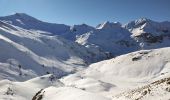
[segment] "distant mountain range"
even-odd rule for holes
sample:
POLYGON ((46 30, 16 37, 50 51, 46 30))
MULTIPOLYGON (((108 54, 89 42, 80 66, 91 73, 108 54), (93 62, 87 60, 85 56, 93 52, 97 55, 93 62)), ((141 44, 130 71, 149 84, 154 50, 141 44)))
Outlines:
POLYGON ((27 30, 38 30, 47 32, 52 33, 49 35, 58 35, 68 40, 74 41, 88 48, 99 49, 97 50, 106 52, 110 53, 113 57, 119 55, 138 50, 141 48, 141 43, 143 43, 143 48, 147 49, 165 47, 170 46, 167 42, 168 40, 169 42, 170 32, 170 22, 167 21, 163 22, 156 22, 146 18, 142 18, 134 21, 132 21, 124 25, 118 22, 105 22, 96 26, 96 28, 85 24, 79 25, 67 26, 69 25, 59 24, 49 23, 41 21, 26 14, 22 13, 18 13, 9 16, 1 17, 0 16, 0 20, 9 24, 20 27, 27 30))

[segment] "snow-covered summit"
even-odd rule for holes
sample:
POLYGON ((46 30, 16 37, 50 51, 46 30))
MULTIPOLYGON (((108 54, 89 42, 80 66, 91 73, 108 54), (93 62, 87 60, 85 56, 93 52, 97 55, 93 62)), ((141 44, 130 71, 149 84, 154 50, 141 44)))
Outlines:
POLYGON ((125 28, 129 28, 127 29, 132 28, 133 28, 133 27, 142 25, 146 23, 150 23, 154 21, 151 20, 146 18, 141 18, 130 22, 126 24, 125 23, 125 28))
POLYGON ((70 28, 71 27, 63 24, 57 24, 44 22, 39 20, 24 13, 15 13, 17 14, 7 16, 1 17, 0 18, 1 21, 5 21, 9 23, 10 24, 21 27, 22 28, 32 30, 39 30, 53 33, 54 34, 61 34, 66 32, 69 31, 70 28))
POLYGON ((24 13, 16 13, 12 15, 10 15, 5 17, 4 19, 9 20, 16 19, 20 20, 19 19, 23 20, 32 21, 37 21, 39 20, 35 18, 24 13))
POLYGON ((170 37, 170 22, 167 21, 163 22, 157 22, 146 18, 142 18, 134 21, 129 22, 129 23, 124 25, 123 27, 127 29, 132 33, 131 37, 135 39, 139 44, 143 44, 142 48, 149 49, 153 48, 168 47, 170 44, 169 45, 170 37))
POLYGON ((105 21, 104 23, 97 25, 96 29, 108 29, 116 27, 120 27, 121 25, 121 23, 117 22, 113 22, 105 21))
POLYGON ((166 21, 167 22, 159 22, 153 21, 149 19, 145 18, 143 18, 133 21, 130 22, 124 25, 125 28, 129 30, 129 31, 133 33, 133 36, 137 36, 147 33, 153 34, 151 35, 156 36, 167 34, 170 34, 170 22, 166 21))

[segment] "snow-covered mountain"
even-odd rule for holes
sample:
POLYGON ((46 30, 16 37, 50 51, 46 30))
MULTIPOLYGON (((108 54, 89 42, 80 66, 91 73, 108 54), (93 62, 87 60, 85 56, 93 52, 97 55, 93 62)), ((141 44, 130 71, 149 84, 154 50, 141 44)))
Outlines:
POLYGON ((159 22, 153 21, 149 19, 143 18, 133 21, 130 22, 123 26, 127 29, 132 33, 132 36, 137 42, 145 44, 143 48, 147 49, 154 48, 166 47, 170 46, 169 42, 170 40, 170 22, 167 21, 163 22, 159 22))
POLYGON ((130 52, 142 49, 152 49, 164 47, 169 47, 170 45, 170 22, 157 22, 144 18, 142 18, 137 20, 127 23, 129 24, 122 25, 118 22, 115 23, 111 22, 104 22, 103 24, 99 24, 96 28, 95 30, 85 33, 81 35, 77 38, 76 42, 89 48, 97 48, 100 50, 111 53, 113 56, 118 55, 124 54, 130 52))
POLYGON ((17 14, 1 17, 0 16, 0 20, 22 28, 28 30, 38 30, 52 33, 48 35, 59 35, 64 38, 68 40, 75 41, 80 44, 97 51, 101 51, 106 52, 110 55, 115 56, 123 54, 141 49, 152 49, 157 48, 166 47, 170 46, 169 42, 170 32, 170 22, 167 21, 163 22, 157 22, 146 18, 142 18, 134 21, 132 21, 124 25, 122 25, 118 22, 109 22, 107 21, 101 24, 100 24, 95 28, 91 26, 85 24, 77 25, 70 26, 62 24, 54 24, 41 21, 26 14, 22 13, 15 13, 17 14))
POLYGON ((170 22, 167 21, 163 22, 159 22, 153 21, 149 19, 145 18, 143 18, 133 21, 130 22, 124 25, 125 28, 129 30, 133 33, 133 36, 140 36, 140 35, 149 33, 153 35, 153 36, 166 35, 170 33, 169 30, 170 32, 170 22))
POLYGON ((70 26, 69 26, 62 24, 56 24, 44 22, 39 20, 24 13, 15 13, 17 14, 7 16, 1 17, 0 18, 1 21, 5 21, 10 24, 21 27, 25 29, 32 30, 39 30, 49 32, 55 34, 61 34, 66 32, 70 30, 70 26))
POLYGON ((134 50, 134 49, 137 50, 137 45, 135 41, 130 37, 131 33, 127 30, 123 28, 122 28, 120 23, 104 22, 104 23, 97 26, 95 30, 91 31, 79 36, 76 41, 78 43, 92 49, 97 48, 102 51, 109 52, 112 56, 112 57, 116 55, 124 54, 134 50))

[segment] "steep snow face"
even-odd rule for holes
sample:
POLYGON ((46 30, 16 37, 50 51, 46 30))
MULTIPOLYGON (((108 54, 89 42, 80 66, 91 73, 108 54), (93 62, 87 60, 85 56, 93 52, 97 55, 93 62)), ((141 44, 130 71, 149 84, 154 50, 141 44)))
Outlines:
POLYGON ((65 34, 62 35, 63 37, 69 40, 74 41, 76 40, 76 38, 83 34, 91 31, 95 29, 94 27, 86 25, 87 24, 83 24, 79 25, 74 25, 70 27, 70 31, 65 33, 65 34))
POLYGON ((127 29, 131 32, 132 32, 132 37, 136 39, 139 42, 145 42, 146 46, 146 48, 153 48, 155 47, 151 45, 153 44, 160 45, 160 47, 163 46, 170 46, 168 45, 167 44, 167 39, 169 42, 170 36, 170 22, 156 22, 145 18, 141 18, 143 19, 136 20, 129 23, 124 26, 127 29), (150 45, 152 46, 147 46, 150 45))
POLYGON ((135 48, 135 41, 132 40, 130 36, 131 34, 129 31, 121 27, 122 26, 118 23, 114 23, 106 22, 96 27, 98 28, 92 31, 79 36, 76 41, 78 43, 92 49, 96 48, 102 51, 109 52, 113 54, 111 55, 118 55, 123 54, 129 52, 135 48))
POLYGON ((0 58, 1 56, 0 61, 3 65, 1 69, 5 66, 6 66, 5 72, 4 69, 0 71, 1 76, 0 74, 1 79, 7 78, 9 76, 8 80, 9 79, 20 80, 20 81, 28 79, 31 77, 34 77, 39 75, 43 75, 47 73, 54 73, 58 75, 58 77, 65 75, 68 73, 71 73, 82 68, 83 67, 87 66, 87 64, 98 61, 99 60, 105 59, 106 55, 104 53, 91 50, 88 49, 76 43, 69 41, 57 36, 51 36, 43 34, 42 35, 40 31, 27 30, 14 26, 4 22, 1 22, 0 27, 0 58), (19 78, 21 73, 24 76, 21 78, 19 78))
POLYGON ((25 29, 34 30, 39 30, 53 33, 54 34, 62 34, 68 31, 69 31, 70 27, 66 25, 62 24, 55 24, 44 22, 43 22, 28 15, 23 13, 16 13, 16 14, 8 16, 2 17, 0 17, 1 22, 2 21, 5 21, 9 23, 10 24, 21 27, 25 29))

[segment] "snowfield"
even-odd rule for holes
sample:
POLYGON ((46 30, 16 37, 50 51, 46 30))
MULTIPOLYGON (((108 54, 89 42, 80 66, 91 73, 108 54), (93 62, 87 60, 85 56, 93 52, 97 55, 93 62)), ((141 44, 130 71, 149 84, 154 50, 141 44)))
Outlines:
POLYGON ((60 100, 95 100, 93 99, 102 100, 121 100, 125 99, 130 100, 136 100, 133 98, 141 98, 142 100, 155 99, 154 95, 158 96, 157 100, 170 97, 169 91, 170 63, 170 59, 168 55, 170 54, 170 47, 164 48, 160 49, 139 51, 124 55, 116 57, 116 58, 96 63, 91 65, 86 69, 81 71, 74 74, 71 74, 60 79, 58 79, 54 76, 50 74, 32 79, 24 82, 14 82, 7 80, 0 80, 0 86, 1 98, 4 99, 11 98, 14 100, 29 100, 35 96, 37 92, 43 89, 36 97, 37 98, 41 97, 42 94, 43 100, 49 99, 53 100, 57 98, 60 100), (10 93, 7 95, 8 88, 10 88, 14 94, 12 96, 10 93), (137 53, 139 57, 143 57, 134 61, 133 62, 133 57, 137 57, 137 53), (150 66, 146 66, 143 62, 147 63, 150 66), (23 93, 23 90, 28 91, 23 93), (148 57, 152 57, 149 60, 148 57), (151 62, 155 60, 155 63, 151 62), (147 93, 144 93, 146 89, 147 93), (65 94, 69 94, 66 97, 65 94), (160 91, 162 91, 160 95, 160 91))
POLYGON ((44 96, 43 100, 49 100, 50 97, 50 100, 57 100, 55 99, 60 100, 112 100, 105 97, 92 93, 84 91, 79 89, 67 87, 59 88, 50 87, 46 89, 45 88, 44 96), (71 94, 67 96, 66 95, 66 94, 71 94), (58 94, 55 94, 56 93, 58 94))
POLYGON ((16 14, 3 17, 0 17, 0 100, 169 100, 170 98, 170 26, 170 22, 156 22, 149 19, 143 18, 133 21, 123 25, 118 22, 105 22, 94 27, 84 24, 71 26, 60 24, 55 24, 44 22, 23 13, 16 13, 16 14))
MULTIPOLYGON (((161 79, 164 78, 170 77, 170 57, 166 55, 170 55, 169 48, 170 50, 169 46, 168 48, 165 48, 153 50, 147 50, 139 51, 120 56, 117 57, 112 59, 103 61, 93 64, 91 64, 88 68, 83 71, 79 72, 75 74, 64 77, 64 79, 61 79, 62 82, 70 86, 74 86, 80 88, 82 88, 87 91, 96 93, 97 92, 102 95, 112 98, 112 96, 116 95, 126 90, 137 88, 144 85, 148 84, 161 79), (136 59, 134 61, 134 58, 138 58, 136 59)), ((165 95, 161 96, 164 97, 164 96, 165 95)))

